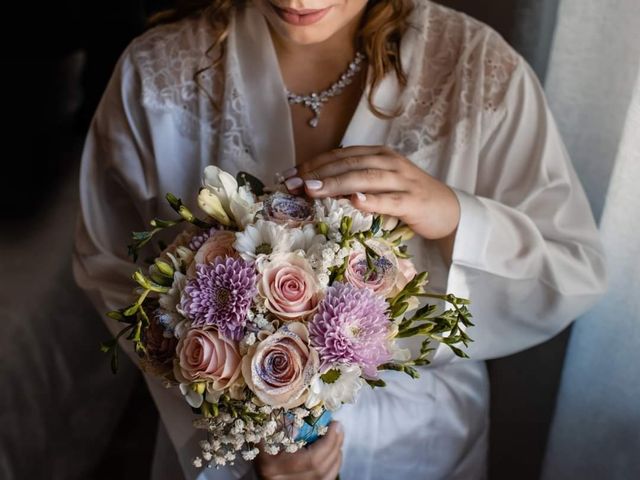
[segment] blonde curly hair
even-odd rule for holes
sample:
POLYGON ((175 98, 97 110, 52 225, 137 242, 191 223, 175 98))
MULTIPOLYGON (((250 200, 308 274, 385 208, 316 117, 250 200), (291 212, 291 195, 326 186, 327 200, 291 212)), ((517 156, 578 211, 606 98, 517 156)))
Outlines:
MULTIPOLYGON (((369 0, 356 40, 357 48, 365 54, 372 70, 371 83, 368 99, 372 111, 379 117, 388 118, 395 115, 380 111, 373 103, 373 94, 385 75, 390 72, 394 72, 401 86, 405 86, 407 81, 400 57, 400 45, 402 36, 409 26, 408 18, 413 8, 413 0, 369 0)), ((206 54, 218 51, 217 55, 208 66, 195 73, 196 78, 206 70, 217 67, 224 58, 231 16, 234 9, 241 8, 246 4, 246 0, 177 0, 174 8, 157 13, 149 19, 149 27, 178 21, 185 18, 205 15, 213 31, 213 42, 206 54)))

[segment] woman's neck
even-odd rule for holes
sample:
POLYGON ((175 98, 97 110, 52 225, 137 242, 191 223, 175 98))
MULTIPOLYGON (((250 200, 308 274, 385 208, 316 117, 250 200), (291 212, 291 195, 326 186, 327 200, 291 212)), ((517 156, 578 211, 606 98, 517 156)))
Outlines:
POLYGON ((302 93, 324 89, 336 81, 356 55, 356 38, 362 15, 359 16, 324 42, 308 45, 302 45, 287 41, 276 32, 271 29, 271 35, 284 81, 287 88, 297 93, 302 93))

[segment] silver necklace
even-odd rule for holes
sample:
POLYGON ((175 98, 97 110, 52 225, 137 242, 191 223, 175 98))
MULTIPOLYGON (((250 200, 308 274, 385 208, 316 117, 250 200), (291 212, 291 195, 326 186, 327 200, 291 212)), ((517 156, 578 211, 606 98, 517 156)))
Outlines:
POLYGON ((320 111, 322 107, 330 98, 341 94, 345 87, 352 83, 353 77, 361 70, 365 55, 357 51, 355 58, 349 65, 347 70, 342 74, 338 80, 327 89, 320 92, 313 92, 308 95, 299 95, 291 92, 285 87, 287 98, 289 104, 302 104, 306 107, 310 108, 314 113, 314 117, 307 123, 314 128, 319 124, 320 111))

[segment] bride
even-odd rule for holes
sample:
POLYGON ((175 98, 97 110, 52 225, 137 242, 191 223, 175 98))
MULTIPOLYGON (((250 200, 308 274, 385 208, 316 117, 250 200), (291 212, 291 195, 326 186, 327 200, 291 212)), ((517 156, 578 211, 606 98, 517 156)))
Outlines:
POLYGON ((290 191, 315 197, 349 196, 358 208, 398 216, 417 232, 411 246, 417 268, 430 271, 431 288, 470 298, 476 326, 471 331, 470 360, 457 361, 444 347, 436 350, 432 365, 422 369, 418 382, 395 372, 384 373, 388 388, 364 392, 356 405, 344 405, 327 437, 299 453, 260 458, 254 465, 240 464, 220 470, 197 471, 190 462, 197 453, 198 432, 191 427, 191 414, 179 395, 162 387, 153 377, 146 378, 162 419, 154 463, 154 478, 203 478, 333 479, 339 471, 344 479, 478 479, 486 477, 489 385, 484 360, 514 353, 550 338, 594 303, 605 284, 602 250, 585 195, 571 165, 540 85, 528 64, 489 27, 459 12, 423 0, 186 0, 154 19, 155 26, 131 43, 121 57, 94 118, 86 141, 81 168, 81 208, 74 255, 74 276, 101 313, 125 304, 130 297, 129 277, 134 268, 124 250, 130 231, 144 229, 145 219, 171 216, 162 197, 169 191, 184 199, 195 198, 204 166, 215 164, 230 172, 247 171, 260 178, 284 182, 290 191), (180 461, 179 474, 172 473, 173 450, 180 461))

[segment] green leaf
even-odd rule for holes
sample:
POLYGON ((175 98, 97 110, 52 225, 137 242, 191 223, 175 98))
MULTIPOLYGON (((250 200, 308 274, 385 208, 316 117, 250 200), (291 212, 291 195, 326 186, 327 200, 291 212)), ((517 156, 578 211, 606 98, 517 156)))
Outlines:
POLYGON ((407 310, 409 306, 410 305, 406 302, 401 302, 393 306, 391 313, 391 317, 393 318, 397 318, 402 316, 407 310))
POLYGON ((139 308, 139 306, 137 303, 132 305, 131 306, 124 310, 124 315, 128 317, 135 315, 139 308))
POLYGON ((118 321, 122 321, 125 319, 124 318, 123 314, 119 311, 116 310, 114 311, 107 312, 106 316, 111 319, 118 321))
POLYGON ((111 369, 113 374, 117 374, 118 369, 119 365, 118 358, 118 349, 114 347, 111 359, 111 365, 110 363, 111 369))
POLYGON ((374 235, 378 233, 380 229, 382 220, 381 221, 381 216, 377 215, 379 216, 374 217, 370 231, 374 235))
POLYGON ((458 348, 453 346, 454 345, 448 345, 450 349, 454 352, 455 355, 461 358, 469 358, 469 357, 465 352, 458 348))
POLYGON ((169 228, 174 226, 182 222, 183 220, 182 218, 174 220, 164 220, 156 218, 150 221, 150 225, 156 228, 169 228))
POLYGON ((384 387, 387 385, 386 384, 383 380, 379 379, 374 379, 376 380, 370 379, 365 379, 366 383, 372 388, 380 387, 384 387))

